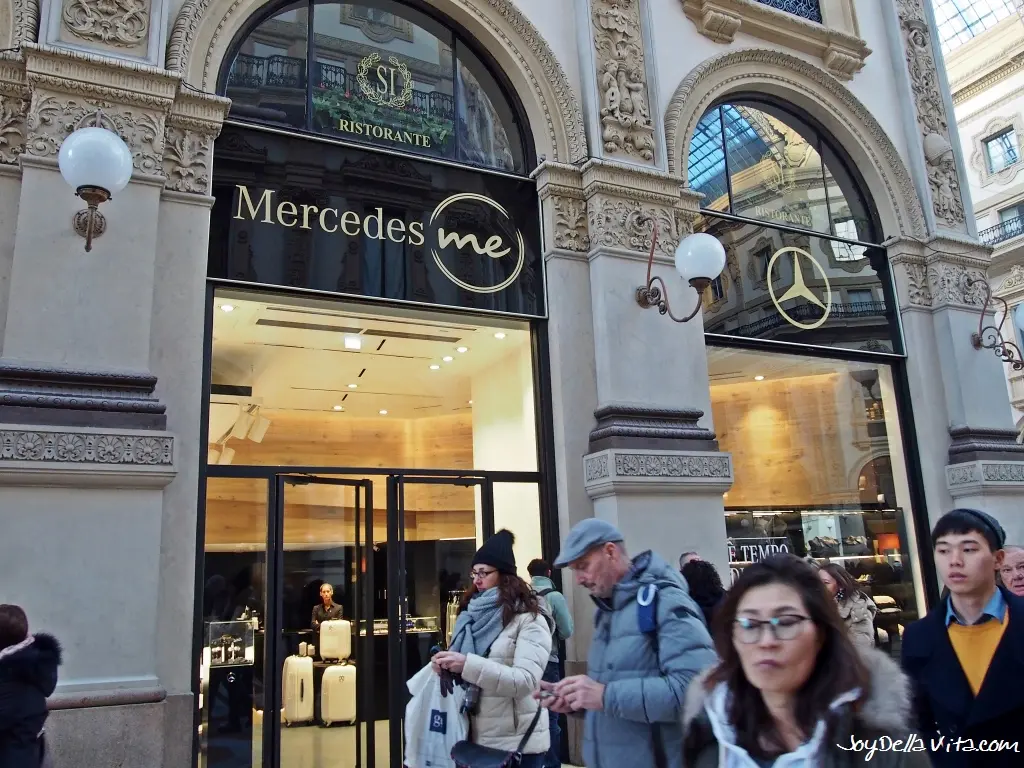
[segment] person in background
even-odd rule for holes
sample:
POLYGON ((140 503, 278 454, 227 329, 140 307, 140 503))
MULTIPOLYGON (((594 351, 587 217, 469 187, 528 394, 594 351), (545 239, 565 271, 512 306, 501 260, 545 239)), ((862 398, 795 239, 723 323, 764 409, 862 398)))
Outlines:
POLYGON ((48 713, 46 699, 54 692, 57 682, 58 667, 62 662, 60 645, 54 637, 46 634, 29 635, 27 615, 20 607, 13 605, 0 605, 0 765, 4 768, 37 768, 41 765, 46 747, 42 732, 48 713))
MULTIPOLYGON (((431 660, 435 672, 445 671, 461 677, 462 681, 473 686, 467 694, 467 701, 478 700, 470 715, 470 738, 475 744, 515 753, 530 728, 539 706, 532 695, 540 683, 551 653, 552 631, 535 592, 517 573, 513 547, 515 535, 503 529, 485 541, 472 560, 472 585, 463 597, 449 650, 436 653, 431 660)), ((526 743, 519 768, 542 768, 550 746, 548 718, 540 717, 526 743)))
POLYGON ((855 645, 867 648, 875 648, 876 640, 874 618, 877 613, 877 606, 871 598, 864 593, 848 571, 840 565, 833 563, 826 563, 817 568, 818 577, 831 597, 835 598, 840 616, 847 628, 855 645))
POLYGON ((688 584, 690 595, 701 609, 706 624, 710 629, 714 611, 721 602, 725 595, 725 590, 719 575, 713 564, 699 559, 690 561, 683 565, 681 572, 688 584))
POLYGON ((683 762, 686 768, 848 768, 863 764, 884 768, 922 768, 931 765, 925 752, 879 751, 869 757, 866 746, 856 751, 855 742, 889 737, 907 742, 912 718, 909 681, 893 660, 879 650, 854 648, 834 603, 821 587, 815 569, 794 555, 777 555, 745 568, 716 614, 714 638, 721 661, 692 682, 687 693, 683 717, 683 762))
POLYGON ((594 768, 681 768, 681 733, 679 718, 687 686, 698 673, 716 660, 709 633, 680 573, 660 557, 648 550, 631 559, 627 554, 621 533, 610 523, 592 517, 579 523, 570 531, 554 566, 572 568, 577 583, 588 590, 597 607, 594 632, 587 657, 587 674, 568 677, 557 684, 543 683, 536 695, 546 707, 560 713, 585 714, 583 754, 585 765, 594 768))
POLYGON ((936 569, 949 594, 925 617, 907 626, 902 637, 902 665, 915 684, 918 722, 936 768, 1021 768, 1024 757, 1013 750, 973 752, 958 745, 1003 740, 1019 742, 1024 731, 1024 606, 1024 599, 997 585, 993 574, 1003 565, 1005 532, 995 518, 981 510, 960 508, 939 518, 931 535, 936 569))
POLYGON ((681 554, 679 558, 679 568, 680 572, 688 562, 701 560, 700 555, 694 551, 688 551, 681 554))
POLYGON ((1005 557, 1000 570, 1000 576, 1005 587, 1016 596, 1024 598, 1024 547, 1013 545, 1004 546, 1005 557))
MULTIPOLYGON (((552 569, 548 563, 540 559, 535 559, 528 564, 532 585, 538 596, 546 601, 555 624, 555 633, 552 638, 552 650, 542 680, 549 683, 558 683, 562 677, 559 653, 559 643, 569 639, 573 632, 573 621, 564 596, 556 590, 551 579, 552 569)), ((549 710, 549 729, 551 745, 543 768, 559 768, 562 764, 560 756, 560 713, 549 710)))

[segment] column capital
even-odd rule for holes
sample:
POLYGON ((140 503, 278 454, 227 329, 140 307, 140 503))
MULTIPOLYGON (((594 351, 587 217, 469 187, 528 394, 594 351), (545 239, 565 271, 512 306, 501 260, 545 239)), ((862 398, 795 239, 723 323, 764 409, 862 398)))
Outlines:
POLYGON ((934 312, 950 307, 980 312, 985 302, 984 287, 980 284, 987 280, 986 273, 991 260, 992 249, 971 238, 947 234, 922 240, 907 238, 892 239, 886 243, 888 257, 893 269, 901 310, 922 310, 934 312))

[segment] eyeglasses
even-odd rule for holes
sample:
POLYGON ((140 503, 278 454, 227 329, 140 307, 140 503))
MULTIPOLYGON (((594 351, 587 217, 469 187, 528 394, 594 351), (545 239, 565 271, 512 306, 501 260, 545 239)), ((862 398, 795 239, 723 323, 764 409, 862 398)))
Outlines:
POLYGON ((766 620, 758 620, 745 617, 736 619, 734 623, 734 638, 742 644, 754 644, 761 640, 766 626, 774 638, 779 641, 790 641, 799 635, 804 622, 811 621, 810 617, 797 615, 782 615, 766 620))
POLYGON ((489 570, 474 570, 469 573, 470 580, 484 579, 492 574, 498 572, 494 569, 489 570))

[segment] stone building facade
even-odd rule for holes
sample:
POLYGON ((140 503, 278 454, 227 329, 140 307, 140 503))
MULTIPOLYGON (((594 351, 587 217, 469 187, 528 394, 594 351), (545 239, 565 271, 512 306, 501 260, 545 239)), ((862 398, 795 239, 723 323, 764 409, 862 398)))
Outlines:
MULTIPOLYGON (((553 557, 560 533, 593 514, 618 523, 631 550, 653 549, 669 559, 696 549, 725 573, 757 558, 736 553, 744 546, 791 549, 790 517, 803 540, 841 538, 872 562, 897 564, 908 586, 900 616, 919 615, 937 592, 927 555, 927 524, 955 504, 979 504, 999 517, 1012 538, 1024 541, 1024 449, 1017 444, 1000 360, 972 346, 991 252, 978 241, 948 84, 938 61, 930 7, 924 0, 856 4, 850 0, 425 0, 407 15, 457 30, 516 106, 528 149, 516 182, 535 184, 541 231, 530 245, 539 254, 546 301, 528 320, 534 340, 537 436, 542 494, 536 551, 553 557), (848 214, 832 213, 824 228, 781 226, 812 204, 760 217, 808 255, 818 235, 857 249, 849 260, 873 264, 872 299, 848 296, 841 319, 872 317, 889 329, 881 343, 867 330, 852 348, 835 337, 775 336, 725 326, 706 337, 728 287, 720 282, 703 299, 672 275, 672 255, 681 240, 722 212, 720 225, 757 224, 758 215, 734 213, 739 181, 730 176, 728 137, 720 159, 734 209, 709 208, 710 193, 695 191, 695 135, 710 111, 730 107, 754 131, 760 104, 764 112, 751 174, 774 163, 783 180, 764 198, 801 188, 787 133, 787 114, 837 177, 840 164, 852 181, 823 185, 870 201, 873 236, 838 228, 848 214), (839 394, 794 417, 807 397, 790 388, 778 408, 810 435, 801 460, 810 467, 843 430, 818 428, 837 401, 860 421, 842 450, 859 458, 828 465, 851 491, 774 503, 770 494, 730 510, 728 495, 753 469, 768 433, 755 396, 715 387, 729 378, 724 361, 736 349, 751 357, 741 376, 803 354, 840 362, 815 372, 839 394), (704 300, 704 312, 683 325, 637 304, 651 252, 676 312, 704 300), (882 522, 818 530, 810 521, 834 508, 882 522), (734 532, 778 513, 781 527, 745 538, 734 532), (718 415, 727 420, 742 399, 749 419, 716 436, 718 415), (863 467, 881 457, 889 462, 884 481, 863 467), (745 466, 738 464, 742 435, 752 435, 745 466), (865 366, 886 370, 864 379, 865 366)), ((204 497, 211 479, 210 353, 216 319, 211 284, 218 170, 245 153, 227 134, 267 123, 233 110, 224 85, 243 41, 278 8, 260 0, 2 0, 0 7, 0 433, 0 599, 25 605, 34 627, 61 637, 66 658, 48 727, 57 765, 218 765, 202 713, 203 677, 204 497), (135 169, 129 186, 100 207, 105 227, 88 254, 71 221, 83 205, 63 180, 56 162, 61 144, 75 129, 105 126, 128 143, 135 169)), ((278 760, 286 729, 275 726, 281 709, 269 696, 244 720, 261 734, 238 765, 278 760)), ((374 40, 404 40, 399 5, 368 2, 398 18, 341 14, 374 40)), ((566 650, 571 672, 584 667, 592 611, 584 593, 567 588, 579 631, 566 650)), ((795 257, 789 277, 750 268, 762 291, 818 279, 795 257)), ((724 273, 730 286, 745 285, 746 252, 735 252, 724 273)), ((780 462, 795 449, 783 440, 763 456, 780 462)), ((378 743, 394 743, 395 703, 378 743)), ((374 673, 361 667, 361 687, 374 683, 374 673)), ((270 126, 275 137, 290 133, 280 120, 270 126)))

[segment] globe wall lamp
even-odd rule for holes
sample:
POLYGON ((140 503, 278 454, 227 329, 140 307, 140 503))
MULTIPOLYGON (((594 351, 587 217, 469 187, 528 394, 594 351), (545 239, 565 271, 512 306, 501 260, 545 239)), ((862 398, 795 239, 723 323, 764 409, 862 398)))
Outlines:
POLYGON ((87 204, 87 208, 79 211, 73 217, 73 227, 75 232, 86 239, 85 251, 91 251, 93 239, 102 235, 106 228, 105 218, 98 210, 98 206, 126 187, 130 180, 133 166, 131 152, 123 140, 115 133, 99 125, 101 116, 98 112, 93 126, 80 128, 69 135, 61 145, 58 158, 59 169, 64 179, 87 204))
POLYGON ((658 226, 655 220, 652 227, 651 245, 647 268, 647 283, 636 289, 636 301, 643 309, 656 307, 660 314, 667 315, 675 322, 684 323, 694 318, 701 309, 703 294, 713 280, 721 274, 726 264, 726 254, 724 248, 717 238, 705 233, 695 233, 684 238, 676 248, 674 258, 675 268, 679 274, 697 293, 696 305, 691 313, 685 317, 678 317, 671 310, 667 294, 667 288, 661 277, 652 274, 654 255, 658 239, 658 226))
POLYGON ((1010 364, 1013 370, 1017 371, 1024 370, 1024 360, 1020 349, 1014 342, 1006 340, 1002 334, 1002 328, 1010 314, 1007 302, 1002 298, 993 296, 988 282, 983 279, 967 278, 966 285, 968 289, 978 284, 985 296, 985 302, 980 314, 978 331, 973 333, 971 337, 972 345, 976 350, 991 349, 1002 362, 1010 364), (986 318, 989 306, 994 300, 1001 303, 1003 307, 1003 314, 998 325, 986 325, 986 318))

